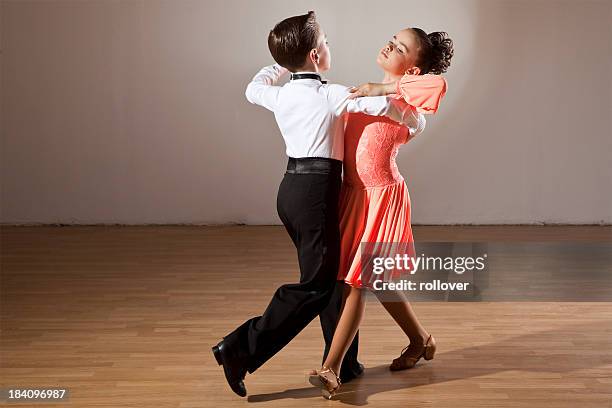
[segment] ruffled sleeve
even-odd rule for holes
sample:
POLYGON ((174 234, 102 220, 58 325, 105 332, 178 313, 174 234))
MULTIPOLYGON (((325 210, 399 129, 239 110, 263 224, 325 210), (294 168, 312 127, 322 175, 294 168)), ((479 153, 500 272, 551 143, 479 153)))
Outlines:
POLYGON ((398 82, 397 93, 401 95, 407 103, 415 107, 418 112, 425 114, 432 114, 437 112, 441 100, 446 93, 447 87, 446 79, 440 75, 429 74, 419 75, 405 74, 398 82))

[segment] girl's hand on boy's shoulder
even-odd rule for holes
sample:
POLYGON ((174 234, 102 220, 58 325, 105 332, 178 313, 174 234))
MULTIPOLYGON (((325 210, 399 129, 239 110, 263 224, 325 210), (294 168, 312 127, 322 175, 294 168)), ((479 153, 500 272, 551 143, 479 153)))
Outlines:
POLYGON ((386 83, 373 83, 371 82, 362 84, 356 87, 349 88, 349 92, 351 92, 350 99, 365 96, 382 96, 390 94, 395 93, 397 86, 397 81, 386 83))

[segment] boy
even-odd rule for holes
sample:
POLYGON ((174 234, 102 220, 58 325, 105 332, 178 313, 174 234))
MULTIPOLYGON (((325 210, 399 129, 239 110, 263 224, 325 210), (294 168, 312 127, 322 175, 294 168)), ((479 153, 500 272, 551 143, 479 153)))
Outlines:
MULTIPOLYGON (((277 200, 277 212, 297 249, 301 275, 299 283, 285 284, 277 289, 263 315, 249 319, 213 347, 213 353, 219 365, 223 365, 225 377, 233 391, 240 396, 246 396, 246 389, 243 382, 246 372, 252 373, 286 345, 318 315, 320 319, 326 344, 325 355, 329 350, 341 306, 342 284, 336 284, 339 261, 340 239, 338 209, 342 170, 344 125, 342 115, 348 112, 360 112, 379 116, 383 115, 414 128, 425 119, 404 102, 383 96, 375 97, 351 98, 349 88, 339 85, 325 85, 318 73, 329 70, 331 59, 325 35, 312 12, 288 18, 277 24, 269 34, 268 45, 276 64, 261 69, 247 86, 246 99, 273 111, 286 145, 286 152, 289 157, 287 170, 279 188, 277 200), (282 87, 274 85, 281 76, 291 71, 291 81, 282 87)), ((356 336, 342 364, 340 378, 345 382, 361 374, 364 368, 357 360, 358 340, 356 336)))

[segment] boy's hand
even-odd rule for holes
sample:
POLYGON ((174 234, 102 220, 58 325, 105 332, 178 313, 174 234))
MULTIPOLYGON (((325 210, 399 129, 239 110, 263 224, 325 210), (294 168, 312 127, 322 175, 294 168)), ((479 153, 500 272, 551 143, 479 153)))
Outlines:
POLYGON ((396 92, 398 81, 394 81, 387 83, 367 83, 360 85, 356 87, 352 87, 348 90, 351 94, 348 99, 353 99, 358 97, 367 96, 381 96, 391 94, 396 92))

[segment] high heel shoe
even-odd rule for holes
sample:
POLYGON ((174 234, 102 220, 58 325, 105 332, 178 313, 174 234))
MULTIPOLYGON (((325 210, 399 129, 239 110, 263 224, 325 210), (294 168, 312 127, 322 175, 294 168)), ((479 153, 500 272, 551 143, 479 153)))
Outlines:
POLYGON ((414 367, 418 361, 422 358, 429 360, 433 359, 436 349, 435 339, 430 335, 427 340, 422 351, 415 353, 412 348, 412 351, 409 345, 402 350, 400 357, 395 358, 390 366, 390 370, 395 371, 407 369, 414 367))
POLYGON ((338 375, 330 368, 323 366, 320 371, 315 371, 309 375, 309 382, 313 385, 320 388, 323 397, 327 399, 331 399, 336 394, 340 387, 341 381, 338 375), (333 377, 331 379, 324 374, 332 373, 333 377))

